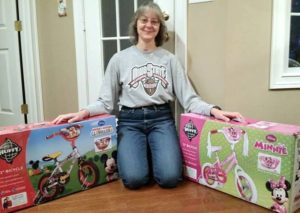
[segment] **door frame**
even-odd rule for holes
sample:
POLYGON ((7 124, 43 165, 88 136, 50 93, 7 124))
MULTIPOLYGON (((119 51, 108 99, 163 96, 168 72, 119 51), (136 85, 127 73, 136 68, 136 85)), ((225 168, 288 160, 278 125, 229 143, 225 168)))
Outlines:
POLYGON ((78 101, 78 105, 79 109, 80 109, 86 106, 90 103, 95 101, 98 94, 102 77, 101 66, 99 58, 101 57, 101 50, 99 46, 95 45, 94 41, 97 41, 100 37, 100 26, 90 26, 89 24, 95 24, 84 21, 87 19, 92 18, 95 20, 100 20, 98 8, 100 8, 98 0, 88 0, 93 3, 89 5, 98 5, 98 7, 88 7, 88 5, 83 3, 86 0, 77 0, 73 1, 74 33, 75 39, 76 61, 77 83, 78 101), (87 33, 85 29, 91 27, 93 28, 93 33, 87 33))
MULTIPOLYGON (((74 25, 75 40, 77 77, 78 99, 79 109, 84 107, 90 103, 94 102, 98 96, 101 81, 104 72, 100 70, 102 66, 99 61, 101 54, 101 47, 93 42, 99 40, 101 25, 95 25, 96 21, 94 22, 92 28, 94 33, 87 33, 85 29, 91 27, 84 21, 92 16, 94 20, 100 20, 99 13, 99 7, 93 7, 89 8, 84 4, 84 0, 73 1, 74 25), (84 12, 88 10, 88 14, 84 12), (86 57, 88 53, 90 57, 86 57)), ((175 38, 175 54, 181 62, 186 71, 187 65, 187 9, 188 1, 174 1, 174 10, 172 14, 177 14, 174 18, 175 38)), ((89 0, 89 2, 93 2, 94 5, 98 5, 99 0, 89 0)))
POLYGON ((27 117, 28 123, 40 122, 44 120, 43 110, 42 93, 41 79, 39 58, 38 39, 37 26, 36 5, 35 0, 31 0, 27 1, 19 1, 19 17, 22 22, 21 41, 23 65, 24 74, 25 90, 25 95, 26 101, 28 105, 28 112, 27 117))

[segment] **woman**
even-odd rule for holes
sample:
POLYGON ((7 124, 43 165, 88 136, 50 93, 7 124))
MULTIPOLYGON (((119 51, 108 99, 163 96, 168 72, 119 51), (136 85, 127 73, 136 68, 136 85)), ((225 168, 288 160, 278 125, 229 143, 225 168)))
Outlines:
POLYGON ((180 64, 174 55, 160 47, 164 43, 166 36, 166 27, 162 11, 156 3, 149 3, 139 7, 134 16, 130 25, 130 34, 134 45, 114 55, 109 62, 105 75, 100 97, 97 101, 78 112, 59 116, 52 122, 59 123, 64 121, 73 122, 98 114, 111 113, 121 108, 118 118, 118 165, 120 176, 125 186, 131 189, 135 189, 147 184, 152 176, 161 187, 168 188, 175 187, 182 178, 182 158, 178 138, 169 104, 177 98, 186 111, 206 115, 210 115, 225 121, 235 118, 243 118, 239 113, 222 111, 219 107, 206 103, 196 94, 180 64))

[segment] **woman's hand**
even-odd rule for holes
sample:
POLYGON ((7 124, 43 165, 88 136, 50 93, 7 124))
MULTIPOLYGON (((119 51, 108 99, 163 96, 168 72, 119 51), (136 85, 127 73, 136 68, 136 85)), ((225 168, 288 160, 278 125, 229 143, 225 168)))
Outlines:
POLYGON ((234 120, 242 122, 245 121, 244 117, 238 112, 229 112, 220 110, 216 108, 212 108, 210 114, 211 112, 211 115, 218 119, 222 120, 226 122, 231 121, 229 120, 234 120))
POLYGON ((89 113, 88 111, 84 109, 85 110, 78 111, 80 112, 72 113, 64 114, 60 115, 54 119, 51 123, 55 124, 59 124, 65 122, 71 123, 73 122, 80 121, 87 117, 89 117, 89 113))

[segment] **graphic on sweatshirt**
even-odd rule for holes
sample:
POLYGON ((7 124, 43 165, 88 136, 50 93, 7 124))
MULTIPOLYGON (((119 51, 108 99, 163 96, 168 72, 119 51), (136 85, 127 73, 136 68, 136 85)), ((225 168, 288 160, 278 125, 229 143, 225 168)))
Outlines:
POLYGON ((147 63, 147 64, 141 66, 132 68, 131 73, 131 80, 128 85, 132 88, 137 88, 140 83, 143 87, 145 92, 150 96, 152 96, 156 91, 159 85, 160 85, 165 89, 168 87, 169 83, 166 79, 166 70, 165 66, 155 65, 151 63, 147 63))

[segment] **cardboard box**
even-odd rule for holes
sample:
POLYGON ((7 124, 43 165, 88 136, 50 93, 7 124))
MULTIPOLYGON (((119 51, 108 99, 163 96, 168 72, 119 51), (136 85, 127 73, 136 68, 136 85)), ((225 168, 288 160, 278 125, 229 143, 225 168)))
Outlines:
POLYGON ((201 115, 191 114, 182 114, 180 125, 180 142, 184 160, 185 176, 190 180, 234 196, 275 211, 282 212, 295 212, 300 206, 300 161, 299 157, 300 149, 300 126, 296 126, 262 121, 256 121, 249 119, 244 123, 235 122, 233 121, 228 123, 201 115))
POLYGON ((115 117, 108 115, 102 115, 79 122, 70 124, 52 125, 46 122, 42 123, 5 127, 0 127, 0 212, 6 212, 15 211, 23 208, 42 203, 76 192, 80 191, 117 179, 118 175, 116 165, 116 152, 117 142, 115 117))

